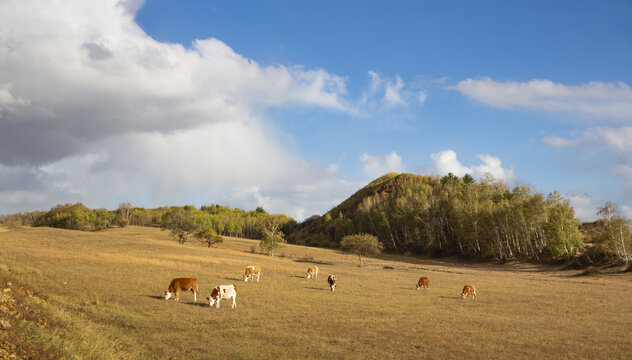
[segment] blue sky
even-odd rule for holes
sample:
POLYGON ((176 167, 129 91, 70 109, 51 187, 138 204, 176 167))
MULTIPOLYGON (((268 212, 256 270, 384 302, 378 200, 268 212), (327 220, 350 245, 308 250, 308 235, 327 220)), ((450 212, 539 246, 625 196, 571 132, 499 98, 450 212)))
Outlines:
POLYGON ((46 209, 58 203, 81 201, 89 206, 113 208, 125 200, 137 206, 220 203, 248 209, 256 206, 302 218, 327 211, 372 179, 389 171, 444 175, 448 171, 461 175, 468 171, 480 179, 487 172, 511 185, 530 184, 539 192, 559 191, 571 201, 581 219, 590 220, 604 200, 615 201, 626 216, 632 217, 632 34, 631 1, 590 2, 586 1, 451 1, 328 1, 312 2, 107 0, 103 1, 67 1, 62 7, 28 1, 0 3, 0 92, 0 213, 46 209))

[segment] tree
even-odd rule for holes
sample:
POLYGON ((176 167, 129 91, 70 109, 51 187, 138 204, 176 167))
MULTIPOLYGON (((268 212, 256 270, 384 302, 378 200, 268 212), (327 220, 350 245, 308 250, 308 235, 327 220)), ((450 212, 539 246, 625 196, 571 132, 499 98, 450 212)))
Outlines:
POLYGON ((261 220, 260 227, 261 237, 260 248, 268 251, 271 256, 274 256, 275 249, 282 247, 285 242, 284 235, 280 229, 287 221, 287 217, 283 215, 272 215, 261 220))
POLYGON ((629 248, 632 241, 632 235, 627 220, 620 215, 616 204, 609 201, 604 204, 604 207, 600 207, 597 213, 601 218, 598 222, 598 240, 603 243, 613 250, 620 258, 627 262, 629 261, 626 246, 629 248))
POLYGON ((117 211, 117 218, 119 225, 124 226, 130 224, 131 220, 134 210, 130 203, 121 203, 118 208, 117 211))
POLYGON ((384 247, 382 243, 378 241, 378 237, 364 233, 360 234, 350 235, 343 237, 340 244, 342 249, 345 251, 351 252, 358 255, 360 268, 362 265, 362 258, 365 256, 376 255, 380 254, 384 247))
POLYGON ((172 207, 163 214, 161 224, 161 228, 164 230, 170 230, 171 234, 177 239, 180 244, 185 243, 190 235, 194 234, 202 230, 203 225, 200 217, 196 212, 198 211, 193 207, 187 206, 185 207, 172 207))
POLYGON ((193 236, 198 239, 204 244, 208 246, 209 248, 216 244, 224 242, 222 236, 216 233, 212 228, 208 227, 203 230, 198 232, 193 236))

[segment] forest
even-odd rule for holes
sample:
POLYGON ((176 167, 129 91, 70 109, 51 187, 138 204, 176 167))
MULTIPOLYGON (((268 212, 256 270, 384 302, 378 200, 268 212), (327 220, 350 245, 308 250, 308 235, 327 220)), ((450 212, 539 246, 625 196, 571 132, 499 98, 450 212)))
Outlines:
POLYGON ((170 232, 180 244, 195 239, 209 246, 222 241, 221 235, 263 240, 261 245, 271 252, 283 242, 322 247, 339 248, 341 241, 345 236, 364 233, 376 236, 387 252, 416 254, 435 257, 450 256, 491 259, 502 263, 512 259, 540 262, 558 261, 579 262, 583 265, 611 263, 628 259, 632 238, 628 221, 619 213, 616 204, 608 202, 597 210, 601 218, 593 223, 581 224, 567 200, 556 191, 547 195, 535 192, 529 186, 520 185, 511 189, 500 181, 489 178, 476 182, 470 175, 459 177, 449 174, 443 177, 391 173, 376 179, 322 216, 313 216, 300 223, 285 215, 270 214, 260 207, 251 211, 214 204, 197 208, 191 205, 146 209, 122 202, 117 210, 90 209, 81 204, 64 204, 45 211, 0 216, 0 223, 54 227, 95 232, 109 227, 132 225, 159 227, 170 232))

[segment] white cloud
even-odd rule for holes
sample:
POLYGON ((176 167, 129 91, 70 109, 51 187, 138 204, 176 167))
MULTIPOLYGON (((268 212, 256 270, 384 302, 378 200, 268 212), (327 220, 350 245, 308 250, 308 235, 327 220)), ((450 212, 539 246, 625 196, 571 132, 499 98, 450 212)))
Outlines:
POLYGON ((483 179, 489 174, 495 179, 504 181, 509 186, 513 186, 517 184, 517 179, 513 169, 509 169, 503 168, 501 160, 497 157, 489 155, 476 155, 481 161, 481 165, 468 166, 464 166, 457 158, 456 152, 450 149, 431 154, 430 156, 434 163, 433 167, 423 169, 422 171, 434 173, 443 176, 451 173, 457 176, 461 177, 468 173, 477 179, 483 179))
POLYGON ((392 151, 384 156, 374 156, 363 153, 359 158, 362 164, 364 173, 373 178, 378 177, 390 172, 395 172, 400 173, 404 171, 405 167, 401 157, 396 152, 392 151))
POLYGON ((597 210, 599 207, 603 205, 603 202, 595 200, 590 196, 577 191, 569 191, 563 196, 568 199, 575 212, 575 216, 581 220, 586 222, 590 221, 594 221, 598 219, 597 210))
POLYGON ((517 82, 513 81, 499 82, 487 77, 476 79, 467 78, 451 88, 474 100, 492 107, 506 109, 519 108, 555 112, 564 112, 605 119, 624 121, 632 121, 632 89, 626 84, 622 82, 613 83, 593 82, 577 85, 566 85, 543 79, 536 79, 526 82, 517 82))
POLYGON ((395 83, 389 82, 387 83, 383 100, 388 106, 402 105, 406 106, 406 102, 402 98, 402 94, 401 94, 403 87, 404 89, 404 84, 401 78, 397 75, 395 83))
POLYGON ((128 132, 167 132, 190 129, 203 124, 226 122, 249 115, 260 108, 293 104, 322 107, 340 111, 349 110, 344 98, 346 91, 344 79, 320 69, 306 70, 300 67, 270 66, 264 67, 236 53, 227 45, 216 39, 195 40, 190 49, 174 44, 157 42, 143 32, 134 21, 132 12, 143 2, 131 0, 120 3, 114 0, 92 1, 77 0, 64 2, 64 7, 52 2, 25 1, 0 3, 0 110, 2 114, 0 121, 0 162, 40 164, 57 160, 84 150, 89 143, 128 132), (24 147, 19 144, 35 140, 47 146, 24 147))
POLYGON ((124 200, 145 207, 186 203, 197 205, 214 202, 247 208, 262 206, 271 212, 284 212, 299 218, 327 210, 353 192, 357 185, 341 180, 336 166, 323 168, 291 155, 293 151, 284 146, 278 132, 268 129, 258 116, 266 108, 292 105, 353 112, 346 98, 345 79, 321 69, 305 69, 299 66, 263 66, 238 54, 222 41, 213 38, 196 40, 189 47, 153 40, 134 21, 134 14, 144 2, 139 0, 70 0, 63 3, 25 0, 0 2, 0 181, 0 213, 46 209, 58 203, 81 201, 92 207, 114 207, 124 200))
POLYGON ((632 126, 626 126, 617 128, 613 127, 593 127, 585 130, 571 139, 565 139, 557 136, 547 137, 542 140, 551 146, 560 147, 576 147, 599 146, 604 146, 611 149, 626 152, 632 152, 632 126))

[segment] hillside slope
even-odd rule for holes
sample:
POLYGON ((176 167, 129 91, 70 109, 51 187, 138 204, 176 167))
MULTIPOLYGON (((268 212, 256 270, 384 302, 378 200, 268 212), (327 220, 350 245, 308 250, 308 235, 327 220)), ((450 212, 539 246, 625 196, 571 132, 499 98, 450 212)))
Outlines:
POLYGON ((510 189, 502 183, 491 179, 476 183, 469 175, 462 178, 451 175, 443 177, 389 173, 375 180, 321 217, 302 224, 288 237, 289 242, 319 246, 336 247, 344 236, 359 233, 369 233, 377 236, 390 252, 410 252, 435 256, 459 255, 464 256, 489 257, 504 261, 513 258, 521 258, 536 261, 542 258, 561 258, 573 256, 582 245, 578 228, 579 224, 569 203, 556 192, 546 196, 534 192, 527 186, 520 186, 510 189))

